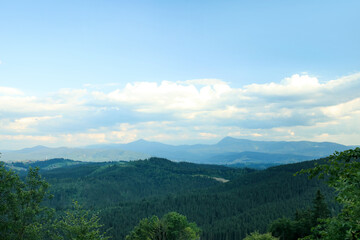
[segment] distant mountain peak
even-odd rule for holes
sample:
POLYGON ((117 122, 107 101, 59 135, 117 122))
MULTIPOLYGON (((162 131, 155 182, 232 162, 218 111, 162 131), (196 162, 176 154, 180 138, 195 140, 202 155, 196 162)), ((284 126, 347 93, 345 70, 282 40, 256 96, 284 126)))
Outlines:
MULTIPOLYGON (((181 145, 179 146, 141 139, 125 144, 100 145, 84 148, 68 148, 64 147, 56 148, 52 148, 41 146, 14 151, 4 152, 1 159, 3 161, 41 160, 52 158, 69 158, 74 160, 89 161, 110 161, 129 160, 144 159, 153 156, 165 158, 177 161, 202 162, 218 163, 223 162, 230 157, 232 161, 236 160, 232 156, 237 157, 233 153, 252 152, 263 153, 259 154, 251 153, 251 158, 259 158, 260 155, 262 160, 267 161, 266 156, 271 156, 268 154, 283 154, 281 155, 271 155, 272 157, 281 158, 285 155, 292 159, 293 155, 305 157, 300 159, 310 159, 328 156, 335 151, 342 151, 350 148, 350 147, 334 143, 297 141, 266 141, 242 139, 227 136, 217 143, 209 145, 181 145)), ((244 157, 244 155, 238 156, 244 157)))
POLYGON ((154 143, 149 141, 148 141, 144 139, 140 139, 136 140, 132 142, 130 142, 124 145, 130 145, 128 146, 133 145, 139 146, 137 145, 141 146, 144 145, 148 145, 152 143, 154 143))
POLYGON ((42 145, 36 145, 38 146, 33 146, 35 147, 20 149, 23 151, 30 151, 43 150, 48 149, 50 148, 42 145))
POLYGON ((238 139, 233 137, 227 136, 225 137, 218 142, 217 144, 225 144, 237 142, 246 141, 252 141, 250 140, 238 139))
POLYGON ((236 138, 228 136, 224 137, 221 141, 226 140, 224 141, 228 140, 232 140, 236 139, 236 138))
POLYGON ((139 139, 137 140, 136 140, 130 143, 146 143, 150 142, 144 139, 139 139))
POLYGON ((31 148, 34 149, 45 149, 43 148, 47 149, 48 147, 42 145, 38 145, 31 148))
POLYGON ((127 144, 124 144, 130 146, 134 145, 135 146, 170 146, 170 145, 159 142, 152 141, 148 141, 144 139, 141 139, 134 141, 127 144))

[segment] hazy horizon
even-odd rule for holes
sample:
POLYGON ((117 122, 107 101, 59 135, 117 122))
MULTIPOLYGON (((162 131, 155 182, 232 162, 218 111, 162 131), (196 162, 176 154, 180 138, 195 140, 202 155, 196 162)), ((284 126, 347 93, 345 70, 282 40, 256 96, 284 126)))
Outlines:
MULTIPOLYGON (((195 145, 215 145, 224 139, 229 137, 232 138, 240 140, 244 140, 264 142, 303 142, 324 143, 328 143, 341 144, 335 142, 323 141, 309 141, 305 140, 291 141, 284 141, 262 140, 254 140, 242 138, 238 138, 227 136, 224 137, 218 140, 205 141, 182 144, 175 144, 157 141, 152 141, 144 139, 136 139, 136 140, 124 143, 102 143, 86 145, 73 146, 69 145, 68 146, 64 145, 60 146, 53 146, 44 144, 40 145, 33 145, 25 146, 20 148, 0 149, 0 151, 14 151, 26 149, 30 149, 39 147, 54 148, 86 148, 90 147, 103 146, 115 144, 120 144, 118 145, 125 144, 134 143, 140 141, 144 141, 152 143, 157 143, 174 146, 195 145)), ((350 145, 340 144, 346 146, 351 147, 355 147, 360 145, 350 145)))

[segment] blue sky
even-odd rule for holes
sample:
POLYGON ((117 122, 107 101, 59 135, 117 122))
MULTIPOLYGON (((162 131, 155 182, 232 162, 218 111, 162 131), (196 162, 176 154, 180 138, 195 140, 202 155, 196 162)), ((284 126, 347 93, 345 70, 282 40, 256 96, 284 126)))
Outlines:
POLYGON ((0 149, 13 149, 41 144, 51 146, 78 146, 96 143, 128 142, 141 138, 175 144, 206 142, 215 142, 225 136, 263 140, 288 140, 332 141, 347 144, 360 144, 360 98, 360 60, 359 1, 0 1, 0 149))

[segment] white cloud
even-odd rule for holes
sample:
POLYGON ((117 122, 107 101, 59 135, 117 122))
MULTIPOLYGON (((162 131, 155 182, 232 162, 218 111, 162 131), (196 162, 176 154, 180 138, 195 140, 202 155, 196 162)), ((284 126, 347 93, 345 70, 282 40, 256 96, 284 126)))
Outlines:
POLYGON ((277 83, 253 84, 238 88, 234 88, 224 81, 213 79, 202 79, 179 82, 164 81, 160 83, 150 82, 142 82, 130 83, 123 87, 107 91, 90 85, 82 89, 60 89, 56 94, 49 94, 45 97, 29 96, 17 88, 0 87, 0 124, 1 144, 6 145, 6 140, 29 142, 33 138, 35 143, 51 137, 51 142, 70 146, 105 142, 129 142, 141 138, 149 140, 184 143, 191 141, 214 140, 228 135, 238 137, 271 140, 319 140, 324 139, 346 143, 360 144, 360 108, 360 73, 321 83, 318 78, 305 74, 296 74, 277 83))
POLYGON ((199 134, 201 138, 210 139, 216 138, 220 137, 216 134, 207 132, 203 132, 199 133, 199 134))
POLYGON ((86 89, 60 89, 57 94, 49 95, 46 97, 28 96, 20 90, 12 88, 0 87, 0 113, 29 113, 39 115, 38 113, 47 115, 52 114, 68 112, 76 112, 88 109, 90 108, 85 104, 90 101, 91 97, 86 89))
POLYGON ((264 134, 257 133, 253 133, 252 136, 257 137, 262 137, 263 135, 264 134))
POLYGON ((69 144, 73 144, 74 142, 78 142, 82 143, 82 146, 85 143, 90 143, 88 144, 95 143, 106 143, 106 134, 101 132, 87 132, 85 133, 79 133, 71 134, 73 133, 63 134, 58 137, 59 138, 60 138, 67 142, 67 146, 69 144))
POLYGON ((60 115, 56 115, 58 116, 51 116, 31 117, 26 117, 24 118, 16 119, 12 121, 7 120, 6 122, 6 126, 4 123, 2 125, 0 122, 2 130, 3 129, 5 129, 17 132, 24 132, 30 130, 30 128, 35 127, 39 124, 43 123, 44 121, 61 118, 62 116, 60 115))
POLYGON ((225 84, 206 85, 198 89, 195 85, 164 81, 159 84, 151 82, 138 82, 131 84, 127 84, 124 89, 118 89, 108 94, 103 94, 98 92, 94 92, 94 96, 101 100, 107 99, 109 101, 120 104, 129 104, 134 105, 136 110, 140 112, 145 112, 149 113, 154 112, 175 111, 192 110, 202 110, 211 108, 216 104, 220 104, 226 97, 225 95, 231 91, 231 88, 225 84))
POLYGON ((250 96, 260 101, 295 108, 303 107, 305 108, 331 106, 357 98, 359 94, 360 84, 360 73, 358 73, 327 82, 320 83, 316 77, 312 77, 308 75, 300 75, 296 74, 288 78, 286 78, 279 83, 256 84, 252 84, 244 87, 246 96, 250 96))
POLYGON ((20 90, 15 88, 5 87, 0 86, 0 95, 23 95, 24 93, 20 90))
POLYGON ((346 118, 350 116, 355 113, 359 113, 360 111, 360 98, 357 98, 350 101, 343 103, 342 103, 335 105, 323 107, 322 106, 321 110, 324 114, 330 117, 338 119, 342 118, 346 118))
POLYGON ((354 87, 354 86, 359 87, 360 85, 360 73, 356 73, 351 75, 345 76, 335 80, 332 80, 324 84, 325 88, 328 90, 342 91, 342 90, 346 89, 350 89, 354 87))
POLYGON ((36 143, 42 142, 43 143, 47 143, 54 142, 58 139, 56 138, 51 136, 41 135, 25 135, 19 134, 21 135, 0 135, 0 142, 1 140, 10 141, 30 141, 36 143))
POLYGON ((246 91, 252 94, 257 94, 261 96, 287 96, 302 95, 306 95, 314 93, 318 91, 321 85, 316 77, 313 77, 306 75, 295 74, 290 77, 284 79, 279 83, 275 83, 273 82, 265 84, 253 84, 245 86, 246 91))

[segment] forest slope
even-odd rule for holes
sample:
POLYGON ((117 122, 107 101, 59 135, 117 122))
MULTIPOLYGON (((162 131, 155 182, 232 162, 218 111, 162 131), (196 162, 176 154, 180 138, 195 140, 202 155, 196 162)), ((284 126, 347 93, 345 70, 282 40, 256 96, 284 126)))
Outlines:
MULTIPOLYGON (((318 188, 331 200, 332 193, 325 185, 316 180, 308 180, 306 176, 293 176, 296 171, 312 167, 315 161, 311 161, 274 167, 263 170, 237 169, 222 166, 185 163, 177 163, 164 159, 152 158, 147 160, 127 162, 118 162, 75 164, 47 170, 43 169, 42 174, 50 184, 54 197, 48 204, 58 210, 68 209, 72 200, 77 200, 87 208, 99 211, 106 229, 110 227, 110 232, 114 239, 122 239, 142 218, 154 215, 161 216, 170 211, 175 211, 187 216, 190 221, 195 221, 203 230, 202 239, 214 240, 229 239, 240 239, 250 232, 256 230, 265 231, 270 222, 280 217, 290 217, 298 209, 309 208, 318 188), (221 178, 229 180, 229 182, 217 182, 214 178, 221 178)), ((329 201, 333 211, 337 209, 336 205, 329 201)))

